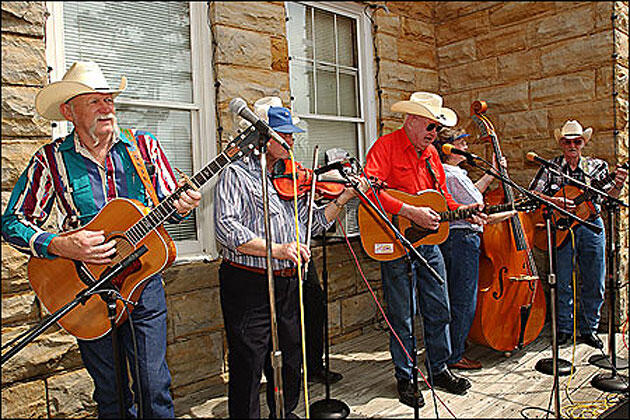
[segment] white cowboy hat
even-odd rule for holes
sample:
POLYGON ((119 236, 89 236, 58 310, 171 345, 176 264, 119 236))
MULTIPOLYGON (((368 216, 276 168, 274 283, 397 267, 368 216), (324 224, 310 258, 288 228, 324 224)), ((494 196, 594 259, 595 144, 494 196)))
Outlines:
POLYGON ((42 89, 37 95, 35 99, 35 106, 40 115, 49 120, 66 120, 60 111, 59 106, 76 96, 89 93, 111 93, 114 97, 121 93, 126 88, 127 80, 123 75, 118 89, 111 89, 98 65, 93 62, 89 61, 87 62, 77 62, 73 63, 61 80, 56 82, 51 83, 42 89))
POLYGON ((563 138, 571 139, 580 137, 584 139, 585 144, 590 140, 593 131, 591 127, 584 130, 580 123, 576 120, 567 120, 561 129, 555 129, 554 134, 555 140, 559 142, 563 138))
POLYGON ((414 92, 408 101, 400 101, 393 104, 390 111, 405 113, 422 116, 428 118, 446 126, 453 126, 457 124, 457 114, 452 110, 442 106, 443 102, 443 98, 439 95, 427 92, 414 92))

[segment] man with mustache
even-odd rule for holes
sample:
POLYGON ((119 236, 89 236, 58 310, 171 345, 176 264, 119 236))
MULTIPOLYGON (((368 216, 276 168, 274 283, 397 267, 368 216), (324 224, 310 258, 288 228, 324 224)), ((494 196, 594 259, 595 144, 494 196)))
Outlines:
MULTIPOLYGON (((450 314, 447 284, 440 284, 418 261, 414 261, 411 276, 413 286, 414 315, 409 312, 409 268, 405 257, 381 263, 384 296, 387 306, 387 314, 394 331, 405 346, 400 345, 394 334, 390 334, 390 350, 395 367, 395 374, 400 401, 412 407, 425 405, 421 393, 415 398, 411 381, 412 375, 412 325, 416 309, 420 309, 424 322, 425 362, 428 372, 428 381, 433 386, 455 394, 464 394, 470 386, 470 381, 451 373, 447 365, 452 353, 449 330, 450 314)), ((445 173, 437 151, 432 144, 442 126, 454 126, 457 122, 457 115, 450 109, 442 106, 442 96, 427 92, 414 92, 409 101, 399 101, 392 106, 391 111, 405 113, 406 117, 402 128, 379 138, 369 150, 365 169, 368 175, 384 182, 388 187, 411 194, 417 194, 428 189, 438 190, 446 199, 449 209, 464 208, 482 208, 481 204, 461 205, 453 200, 446 187, 445 173)), ((427 229, 438 229, 440 221, 438 213, 429 207, 418 207, 401 202, 385 192, 381 192, 377 195, 387 213, 400 215, 427 229)), ((440 275, 442 279, 446 279, 444 260, 437 245, 421 245, 416 249, 440 275)), ((471 217, 470 221, 479 224, 484 222, 485 215, 471 217)))
MULTIPOLYGON (((592 201, 596 212, 589 221, 603 228, 600 233, 595 233, 585 226, 579 225, 574 229, 575 247, 571 245, 570 234, 565 244, 557 244, 558 324, 558 345, 566 344, 574 334, 573 306, 572 275, 574 269, 572 258, 576 258, 581 282, 578 329, 580 333, 578 340, 594 348, 603 349, 603 344, 597 333, 604 299, 605 283, 605 236, 602 219, 600 215, 602 199, 597 197, 592 201)), ((555 139, 562 151, 562 155, 550 160, 559 167, 560 171, 584 183, 590 183, 607 177, 609 173, 607 161, 582 155, 582 150, 590 140, 593 131, 590 127, 585 130, 577 120, 568 120, 561 129, 554 129, 555 139)), ((551 173, 542 165, 530 184, 529 188, 556 204, 570 211, 575 210, 575 203, 570 199, 566 199, 559 193, 566 183, 564 178, 551 173)), ((614 181, 600 189, 618 198, 627 176, 627 171, 620 167, 615 170, 614 181)))
MULTIPOLYGON (((39 92, 35 100, 36 109, 46 119, 71 121, 74 127, 71 133, 44 146, 36 152, 14 187, 2 220, 2 235, 5 240, 19 250, 35 257, 51 259, 61 257, 96 264, 110 264, 116 251, 114 240, 106 241, 103 231, 80 230, 63 236, 42 229, 56 204, 61 231, 73 230, 87 223, 112 199, 122 197, 138 200, 147 207, 169 196, 178 186, 171 168, 156 138, 148 132, 139 130, 118 130, 113 99, 126 88, 126 78, 122 78, 119 89, 111 89, 97 64, 93 62, 75 62, 60 81, 51 83, 39 92), (151 184, 142 181, 132 158, 134 154, 148 169, 151 184)), ((166 304, 161 273, 148 279, 131 315, 136 342, 132 342, 132 333, 128 320, 117 328, 121 356, 125 417, 137 417, 136 406, 139 390, 134 379, 139 378, 142 398, 143 418, 174 417, 173 401, 169 391, 171 379, 166 360, 166 304), (134 383, 133 397, 128 382, 127 361, 131 367, 134 383), (137 344, 138 377, 134 369, 134 344, 137 344)), ((81 357, 95 385, 94 398, 98 406, 99 417, 116 419, 119 415, 111 333, 94 340, 77 340, 81 357)), ((186 191, 173 203, 177 211, 169 222, 180 222, 199 204, 201 196, 197 191, 186 191)))

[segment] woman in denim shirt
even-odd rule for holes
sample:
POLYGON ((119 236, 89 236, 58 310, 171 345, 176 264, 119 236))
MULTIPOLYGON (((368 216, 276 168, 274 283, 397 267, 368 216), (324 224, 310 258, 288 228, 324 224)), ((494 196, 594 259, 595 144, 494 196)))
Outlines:
MULTIPOLYGON (((445 261, 451 313, 450 331, 452 352, 448 365, 451 369, 478 369, 482 367, 479 361, 469 359, 464 356, 465 342, 472 324, 476 309, 481 237, 483 226, 464 220, 457 220, 450 223, 449 238, 440 247, 445 261)), ((467 171, 459 166, 467 158, 456 154, 445 155, 442 151, 442 144, 452 144, 455 149, 468 150, 466 139, 469 135, 464 130, 455 128, 444 128, 439 133, 435 144, 445 169, 447 190, 456 201, 463 204, 483 203, 483 193, 495 178, 487 174, 483 175, 476 183, 467 176, 467 171)), ((487 223, 496 223, 511 217, 515 212, 509 211, 488 216, 487 223)), ((501 165, 506 166, 504 157, 501 165)))

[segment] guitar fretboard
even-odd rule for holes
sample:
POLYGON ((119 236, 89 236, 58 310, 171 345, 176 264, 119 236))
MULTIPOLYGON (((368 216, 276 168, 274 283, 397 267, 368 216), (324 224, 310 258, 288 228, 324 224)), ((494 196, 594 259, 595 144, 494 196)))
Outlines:
POLYGON ((134 245, 138 244, 141 240, 153 230, 166 222, 176 211, 173 202, 178 199, 181 193, 190 188, 199 189, 229 164, 241 158, 250 154, 255 148, 255 144, 258 139, 258 133, 252 125, 250 127, 238 135, 236 139, 229 143, 226 149, 202 169, 189 179, 192 185, 186 185, 179 188, 141 219, 128 229, 125 235, 134 245))

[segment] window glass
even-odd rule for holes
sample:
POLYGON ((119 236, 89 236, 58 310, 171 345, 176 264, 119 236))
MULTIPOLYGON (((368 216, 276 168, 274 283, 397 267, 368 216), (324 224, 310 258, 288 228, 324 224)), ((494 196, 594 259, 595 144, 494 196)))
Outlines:
MULTIPOLYGON (((63 2, 63 13, 65 62, 67 69, 75 61, 91 60, 98 63, 112 88, 117 87, 123 74, 128 80, 127 89, 118 98, 158 102, 161 106, 116 105, 121 127, 147 130, 157 137, 173 168, 177 168, 188 175, 193 175, 191 111, 178 109, 174 103, 193 103, 192 62, 190 32, 190 7, 188 2, 127 2, 105 1, 101 2, 63 2)), ((189 219, 178 225, 166 224, 165 227, 174 240, 197 240, 195 213, 189 219)))

